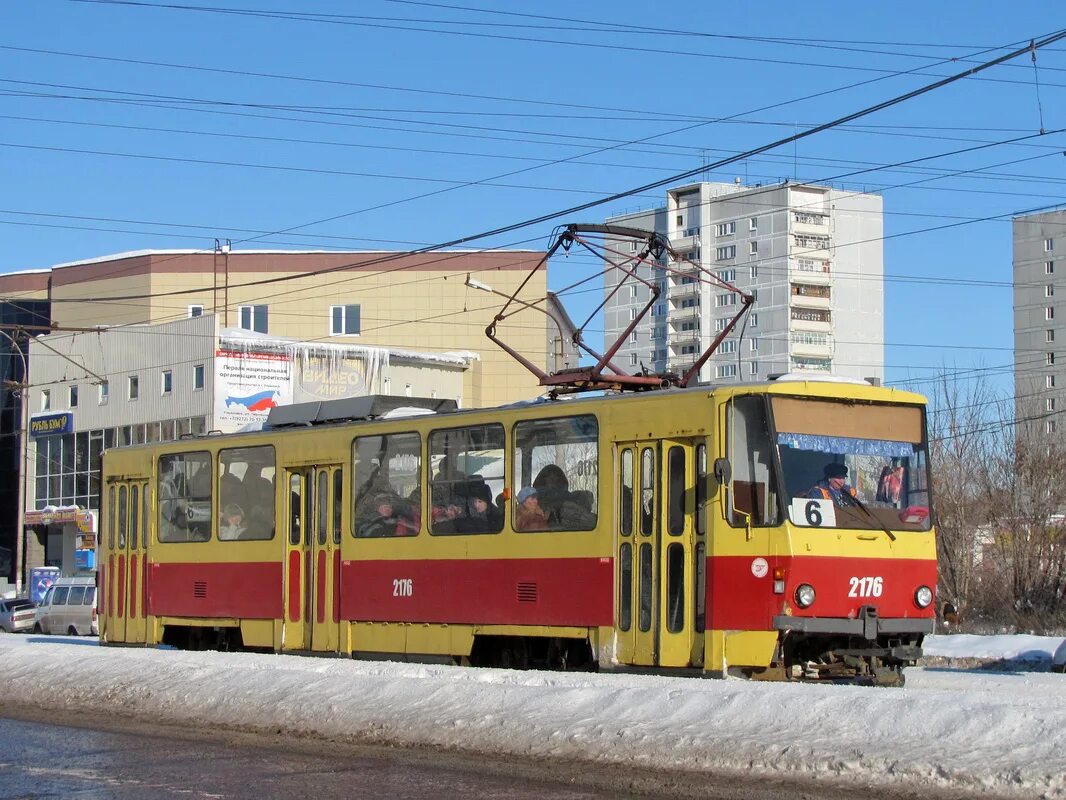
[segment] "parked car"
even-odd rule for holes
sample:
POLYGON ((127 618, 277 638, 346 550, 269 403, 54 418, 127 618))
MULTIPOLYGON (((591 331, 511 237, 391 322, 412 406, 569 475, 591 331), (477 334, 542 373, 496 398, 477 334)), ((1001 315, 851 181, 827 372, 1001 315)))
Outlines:
POLYGON ((1053 656, 1052 663, 1052 672, 1066 673, 1066 640, 1064 640, 1057 649, 1053 656))
POLYGON ((10 599, 8 600, 0 600, 0 631, 10 633, 31 631, 34 627, 36 618, 35 605, 30 599, 10 599))
POLYGON ((34 632, 50 634, 95 635, 99 633, 97 613, 95 576, 76 576, 57 579, 36 609, 36 618, 33 628, 34 632))

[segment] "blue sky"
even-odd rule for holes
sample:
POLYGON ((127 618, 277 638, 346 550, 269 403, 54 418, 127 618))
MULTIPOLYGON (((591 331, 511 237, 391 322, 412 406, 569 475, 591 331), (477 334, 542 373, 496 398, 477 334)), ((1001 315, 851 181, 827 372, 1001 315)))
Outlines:
MULTIPOLYGON (((966 62, 937 63, 952 58, 990 59, 1008 46, 1066 28, 1066 15, 1050 3, 996 4, 657 4, 630 2, 448 3, 236 0, 167 4, 38 0, 3 5, 0 32, 0 271, 15 271, 142 248, 210 248, 215 238, 232 239, 235 247, 395 249, 446 241, 552 212, 666 177, 879 102, 964 68, 966 62)), ((978 369, 983 380, 1007 388, 1011 358, 1011 213, 1066 203, 1066 134, 1053 134, 922 163, 921 170, 878 169, 844 180, 844 186, 883 191, 885 212, 886 378, 910 382, 947 369, 978 369), (1003 219, 926 230, 1003 214, 1003 219)), ((1029 56, 877 114, 843 130, 826 132, 707 176, 714 180, 820 180, 859 170, 1024 136, 1066 127, 1066 42, 1038 52, 1036 73, 1029 56)), ((483 246, 548 247, 553 222, 484 241, 483 246)), ((557 221, 590 221, 663 201, 660 190, 557 221)), ((552 268, 552 287, 567 285, 595 265, 573 258, 552 268)), ((587 305, 589 295, 573 298, 575 319, 587 305)))

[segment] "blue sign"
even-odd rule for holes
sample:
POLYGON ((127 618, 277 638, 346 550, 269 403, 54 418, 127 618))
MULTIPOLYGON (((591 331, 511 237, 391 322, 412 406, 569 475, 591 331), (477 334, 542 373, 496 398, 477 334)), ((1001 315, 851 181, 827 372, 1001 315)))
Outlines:
POLYGON ((82 571, 93 570, 95 567, 95 551, 92 549, 75 549, 75 568, 82 571))
POLYGON ((36 567, 31 569, 29 585, 29 598, 34 602, 39 604, 48 590, 52 585, 61 575, 61 570, 56 567, 36 567))
POLYGON ((69 411, 31 417, 29 424, 29 432, 31 437, 38 437, 63 434, 73 432, 73 413, 69 411))

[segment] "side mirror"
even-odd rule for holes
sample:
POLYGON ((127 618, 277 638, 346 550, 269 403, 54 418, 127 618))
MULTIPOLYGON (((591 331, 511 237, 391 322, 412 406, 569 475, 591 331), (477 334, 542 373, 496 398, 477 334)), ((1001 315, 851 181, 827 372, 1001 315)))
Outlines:
POLYGON ((719 458, 714 461, 713 467, 714 475, 719 484, 726 484, 731 482, 731 464, 727 458, 719 458))

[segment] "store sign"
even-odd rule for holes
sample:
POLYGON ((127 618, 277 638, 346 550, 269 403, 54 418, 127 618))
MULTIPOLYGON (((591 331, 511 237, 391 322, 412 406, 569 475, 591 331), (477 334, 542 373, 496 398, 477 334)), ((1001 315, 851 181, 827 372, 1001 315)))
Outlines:
POLYGON ((31 437, 39 437, 63 434, 73 432, 73 412, 61 412, 33 417, 29 420, 29 432, 31 437))
POLYGON ((50 507, 42 510, 29 510, 24 513, 24 524, 28 526, 39 526, 74 524, 79 532, 83 534, 95 534, 97 530, 97 520, 95 511, 69 507, 63 508, 50 507))

